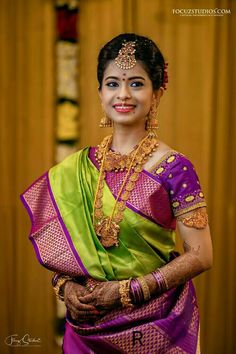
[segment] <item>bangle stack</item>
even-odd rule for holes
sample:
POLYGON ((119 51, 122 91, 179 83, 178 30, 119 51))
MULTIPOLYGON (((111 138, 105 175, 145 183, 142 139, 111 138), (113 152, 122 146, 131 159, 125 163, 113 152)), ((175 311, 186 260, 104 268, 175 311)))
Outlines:
POLYGON ((62 286, 68 281, 72 280, 74 279, 69 276, 65 275, 61 275, 56 273, 53 277, 52 280, 53 289, 54 289, 56 296, 59 300, 64 301, 64 295, 62 291, 62 286))
MULTIPOLYGON (((149 288, 144 276, 135 279, 129 280, 123 280, 119 282, 119 290, 121 303, 123 307, 133 307, 133 304, 138 305, 150 300, 151 296, 149 288)), ((158 269, 150 274, 154 275, 153 276, 158 286, 158 290, 159 294, 160 294, 168 290, 168 285, 166 277, 160 269, 158 269)))
POLYGON ((156 281, 158 286, 158 291, 160 294, 168 290, 169 286, 168 288, 168 283, 166 278, 163 273, 160 269, 157 269, 157 270, 151 273, 156 281))
POLYGON ((141 286, 142 291, 143 295, 144 301, 148 301, 151 297, 148 285, 147 284, 144 277, 139 277, 138 280, 141 286))
POLYGON ((144 298, 142 288, 140 282, 139 283, 138 279, 132 279, 130 287, 130 291, 132 299, 132 302, 137 305, 138 304, 140 304, 144 302, 144 298))
POLYGON ((129 279, 130 280, 125 280, 119 281, 119 287, 120 299, 122 306, 128 308, 126 307, 132 308, 133 306, 132 301, 131 303, 130 292, 130 286, 131 280, 129 279))
POLYGON ((139 305, 137 304, 142 304, 143 302, 148 301, 151 297, 148 285, 147 284, 144 277, 140 277, 136 279, 132 279, 130 288, 131 292, 131 296, 134 304, 139 305))

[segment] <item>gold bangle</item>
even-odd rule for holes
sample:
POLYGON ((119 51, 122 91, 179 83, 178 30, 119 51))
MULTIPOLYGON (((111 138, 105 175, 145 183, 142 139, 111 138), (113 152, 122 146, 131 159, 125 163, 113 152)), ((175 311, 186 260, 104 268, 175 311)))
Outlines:
POLYGON ((137 278, 141 286, 144 298, 144 301, 148 301, 151 297, 149 288, 144 278, 145 277, 139 277, 137 278))
POLYGON ((167 280, 165 275, 159 268, 158 270, 162 278, 165 285, 165 290, 166 292, 169 288, 167 280))
POLYGON ((56 296, 59 300, 64 301, 64 296, 61 292, 62 289, 61 289, 64 284, 68 281, 72 280, 71 276, 63 275, 59 277, 56 284, 53 288, 55 292, 56 296))
POLYGON ((128 307, 132 308, 133 306, 132 301, 131 303, 130 292, 130 287, 131 279, 127 280, 125 280, 119 281, 119 290, 121 303, 123 307, 128 307))

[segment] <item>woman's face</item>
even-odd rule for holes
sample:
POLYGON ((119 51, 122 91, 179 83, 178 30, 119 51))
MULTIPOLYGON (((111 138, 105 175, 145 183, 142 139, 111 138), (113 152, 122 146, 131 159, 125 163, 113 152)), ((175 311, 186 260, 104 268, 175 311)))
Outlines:
POLYGON ((142 65, 138 61, 133 68, 125 70, 118 67, 113 60, 111 61, 105 70, 101 89, 99 93, 102 103, 103 108, 106 114, 114 123, 114 125, 131 125, 142 124, 145 126, 146 117, 150 110, 151 103, 154 93, 151 80, 142 65))

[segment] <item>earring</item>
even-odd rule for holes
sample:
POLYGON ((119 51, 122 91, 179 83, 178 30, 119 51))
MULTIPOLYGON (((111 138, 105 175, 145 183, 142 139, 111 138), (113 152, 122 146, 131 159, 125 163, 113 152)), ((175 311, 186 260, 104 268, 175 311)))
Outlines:
POLYGON ((146 122, 146 130, 150 131, 155 130, 158 128, 157 112, 158 104, 159 106, 159 102, 155 97, 152 101, 152 102, 149 113, 148 114, 146 122))
POLYGON ((103 110, 103 117, 101 119, 99 127, 101 128, 112 127, 112 123, 111 119, 107 116, 105 112, 103 110))

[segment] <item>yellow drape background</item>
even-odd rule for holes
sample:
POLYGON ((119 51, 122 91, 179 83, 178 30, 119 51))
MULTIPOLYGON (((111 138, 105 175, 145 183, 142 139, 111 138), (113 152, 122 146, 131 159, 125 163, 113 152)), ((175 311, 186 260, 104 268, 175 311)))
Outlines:
MULTIPOLYGON (((231 354, 236 352, 236 302, 234 298, 236 293, 236 265, 234 255, 236 244, 234 231, 236 192, 235 182, 236 168, 235 83, 235 67, 236 58, 233 40, 236 31, 235 22, 236 1, 226 0, 126 0, 81 0, 80 5, 80 66, 79 70, 80 100, 80 146, 95 144, 108 132, 97 128, 102 113, 97 95, 96 68, 96 58, 99 47, 113 36, 125 31, 133 31, 149 36, 157 42, 169 63, 169 85, 161 103, 160 114, 160 137, 173 147, 189 156, 197 168, 207 198, 214 249, 214 266, 211 271, 198 277, 196 283, 201 313, 201 338, 203 354, 231 354), (231 9, 231 14, 220 17, 182 17, 172 14, 173 8, 222 8, 231 9)), ((19 201, 20 192, 54 163, 55 99, 55 71, 54 66, 55 24, 53 0, 1 0, 0 5, 0 151, 1 187, 0 210, 1 250, 0 353, 21 353, 23 349, 10 347, 3 342, 6 336, 17 333, 21 336, 28 332, 32 337, 41 337, 42 347, 25 349, 32 353, 58 353, 53 340, 54 299, 50 283, 51 275, 38 264, 27 236, 29 229, 29 221, 19 201)))

